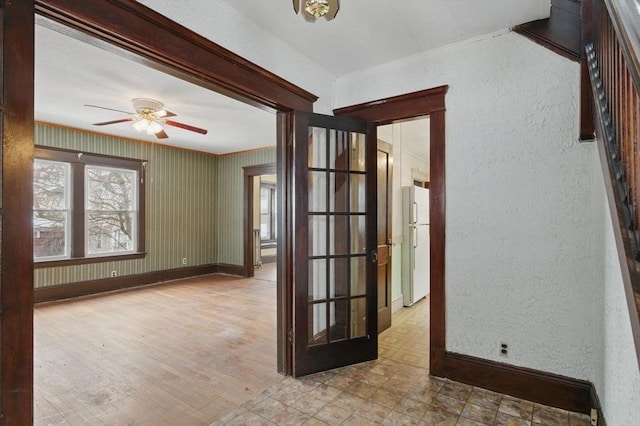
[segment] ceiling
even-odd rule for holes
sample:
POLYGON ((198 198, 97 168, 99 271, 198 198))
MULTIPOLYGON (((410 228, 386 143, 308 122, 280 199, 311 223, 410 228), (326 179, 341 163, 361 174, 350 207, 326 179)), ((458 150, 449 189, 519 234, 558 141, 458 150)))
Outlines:
MULTIPOLYGON (((272 33, 337 77, 422 52, 512 27, 518 24, 548 17, 550 12, 550 0, 342 0, 337 17, 331 21, 320 19, 313 23, 306 22, 301 16, 292 15, 292 0, 222 0, 262 28, 272 33)), ((162 10, 175 3, 167 0, 142 0, 148 6, 162 10)), ((184 8, 185 12, 179 16, 185 21, 196 20, 202 10, 184 8)), ((213 11, 215 1, 207 2, 209 10, 213 11)), ((206 1, 199 1, 204 6, 206 1)))
POLYGON ((99 132, 115 136, 153 141, 172 146, 218 154, 254 149, 275 144, 276 124, 275 114, 251 106, 163 73, 57 32, 40 25, 36 25, 35 119, 39 121, 99 132), (131 99, 139 97, 152 98, 164 103, 166 109, 178 115, 173 120, 209 130, 206 136, 173 127, 164 126, 169 139, 159 140, 152 135, 135 131, 130 122, 97 127, 91 123, 127 118, 126 114, 83 106, 89 104, 133 112, 131 99))
MULTIPOLYGON (((157 142, 183 148, 218 154, 248 150, 274 145, 276 136, 275 114, 248 105, 152 69, 52 30, 42 25, 36 25, 35 120, 124 137, 156 141, 156 137, 135 132, 129 122, 95 128, 92 123, 125 118, 125 114, 83 106, 91 104, 133 112, 131 98, 146 97, 163 102, 166 108, 179 115, 174 120, 210 130, 206 136, 171 127, 164 128, 170 138, 157 142)), ((336 78, 355 71, 504 29, 549 15, 550 0, 343 0, 337 18, 328 22, 322 19, 312 24, 294 14, 291 0, 194 0, 185 8, 183 2, 172 0, 138 0, 144 4, 195 31, 207 27, 207 19, 224 3, 238 12, 254 25, 271 33, 326 70, 336 78)))

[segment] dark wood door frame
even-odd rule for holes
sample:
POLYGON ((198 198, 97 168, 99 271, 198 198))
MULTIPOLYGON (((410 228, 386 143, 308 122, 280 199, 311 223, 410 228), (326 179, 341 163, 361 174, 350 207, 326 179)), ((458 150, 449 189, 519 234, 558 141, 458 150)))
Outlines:
POLYGON ((1 113, 0 134, 2 141, 0 160, 1 175, 0 208, 1 223, 0 236, 0 376, 0 423, 4 425, 30 425, 33 421, 33 359, 32 355, 33 339, 33 272, 32 219, 33 197, 32 169, 33 163, 34 65, 33 2, 25 1, 0 2, 0 60, 1 66, 0 109, 1 113))
POLYGON ((335 115, 346 116, 371 122, 380 125, 389 124, 398 120, 428 115, 430 119, 430 241, 431 278, 430 315, 430 374, 437 376, 444 376, 445 348, 445 96, 448 90, 448 85, 434 88, 333 110, 335 115))
POLYGON ((134 0, 84 0, 35 0, 36 13, 55 22, 39 22, 53 29, 128 58, 145 65, 261 108, 269 108, 273 110, 294 110, 312 111, 316 96, 302 89, 205 38, 134 0))
POLYGON ((249 166, 243 167, 244 173, 244 225, 244 258, 243 273, 245 277, 254 277, 254 257, 253 253, 254 249, 252 237, 253 235, 253 213, 254 207, 253 203, 254 181, 254 177, 265 175, 273 175, 277 173, 276 164, 268 164, 249 166))

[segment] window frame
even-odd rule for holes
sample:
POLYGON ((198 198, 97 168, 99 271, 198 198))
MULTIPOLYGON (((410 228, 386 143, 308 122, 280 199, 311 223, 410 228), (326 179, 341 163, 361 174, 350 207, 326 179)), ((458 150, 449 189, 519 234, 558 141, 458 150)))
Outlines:
POLYGON ((70 201, 71 206, 70 229, 70 258, 51 260, 37 260, 34 256, 34 268, 88 264, 142 258, 146 256, 145 245, 145 174, 147 162, 145 160, 126 158, 50 147, 36 146, 34 152, 34 160, 36 159, 69 163, 71 168, 70 201), (86 253, 85 220, 85 166, 96 166, 132 170, 136 172, 138 177, 136 198, 137 202, 137 212, 136 247, 133 252, 127 252, 120 254, 113 254, 99 255, 86 253))

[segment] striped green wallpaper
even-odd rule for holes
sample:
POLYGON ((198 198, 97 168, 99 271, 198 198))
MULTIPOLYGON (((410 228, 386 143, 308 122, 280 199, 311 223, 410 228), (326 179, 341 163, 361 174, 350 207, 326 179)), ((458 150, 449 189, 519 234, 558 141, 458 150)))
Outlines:
POLYGON ((217 212, 218 224, 218 263, 239 265, 243 265, 243 208, 244 196, 243 185, 244 175, 243 166, 270 164, 276 162, 276 151, 274 147, 264 149, 228 155, 218 156, 218 172, 217 176, 218 188, 218 208, 217 212))
POLYGON ((182 258, 187 258, 187 266, 204 265, 218 262, 217 215, 218 179, 217 164, 220 158, 213 155, 171 148, 166 146, 116 138, 103 135, 39 124, 35 128, 35 142, 39 145, 103 154, 147 160, 146 211, 146 247, 148 255, 143 259, 128 260, 75 266, 67 266, 38 269, 34 271, 35 288, 97 279, 109 277, 111 271, 115 270, 121 276, 182 267, 182 258))

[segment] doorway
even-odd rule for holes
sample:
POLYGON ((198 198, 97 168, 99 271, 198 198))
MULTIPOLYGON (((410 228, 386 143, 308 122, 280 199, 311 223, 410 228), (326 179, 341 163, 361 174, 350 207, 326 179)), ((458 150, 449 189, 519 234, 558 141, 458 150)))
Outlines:
POLYGON ((255 274, 255 269, 265 263, 277 263, 278 240, 277 236, 278 226, 278 198, 277 171, 275 163, 243 167, 244 180, 244 276, 252 278, 255 274))
MULTIPOLYGON (((389 232, 387 238, 390 255, 387 268, 390 278, 385 280, 379 272, 378 279, 379 290, 388 282, 391 303, 388 312, 390 322, 395 324, 396 319, 411 324, 413 320, 403 320, 407 317, 413 318, 417 315, 409 312, 419 312, 420 323, 411 328, 411 338, 399 340, 395 337, 391 338, 384 334, 380 335, 379 351, 381 355, 391 358, 402 357, 402 361, 411 357, 413 364, 428 368, 428 340, 430 276, 429 239, 429 191, 424 186, 429 184, 429 116, 395 121, 390 124, 378 126, 378 169, 384 168, 385 156, 392 157, 393 168, 389 172, 388 196, 384 196, 384 182, 379 173, 378 197, 379 207, 387 211, 379 212, 378 221, 379 230, 383 220, 389 222, 389 232), (385 154, 381 156, 380 147, 385 147, 385 154)), ((379 292, 379 307, 382 305, 379 292)))
MULTIPOLYGON (((35 308, 34 404, 37 423, 46 421, 57 422, 56 411, 72 418, 86 415, 88 423, 137 423, 147 421, 158 425, 163 414, 178 424, 196 415, 212 420, 219 416, 226 400, 215 388, 225 391, 233 402, 266 384, 246 379, 263 376, 276 381, 275 276, 270 280, 182 280, 176 288, 167 286, 54 304, 35 308), (269 320, 252 324, 258 332, 248 339, 254 342, 238 346, 235 333, 251 314, 269 320), (55 309, 65 320, 57 322, 51 314, 55 309), (267 376, 253 363, 269 369, 267 376), (183 354, 171 360, 168 353, 183 354), (261 356, 245 353, 252 350, 261 356)), ((134 263, 118 258, 92 266, 95 276, 80 275, 83 265, 36 265, 35 287, 81 287, 96 276, 104 282, 130 281, 136 284, 151 272, 157 282, 171 279, 174 272, 197 275, 197 270, 212 272, 216 247, 241 248, 242 238, 237 225, 241 225, 242 165, 267 156, 272 162, 276 149, 261 150, 216 156, 176 147, 182 136, 192 143, 207 141, 214 147, 213 138, 176 128, 166 128, 167 138, 161 140, 150 134, 139 133, 127 122, 89 128, 89 132, 37 123, 35 143, 80 152, 85 160, 90 153, 131 158, 146 162, 140 180, 146 183, 138 198, 152 208, 143 216, 147 253, 134 263), (56 280, 55 276, 77 276, 69 285, 56 280), (119 276, 102 278, 106 265, 119 276), (160 259, 157 273, 148 265, 154 259, 160 259), (121 138, 114 134, 116 130, 126 133, 121 138), (223 186, 216 177, 225 176, 223 186), (96 128, 110 135, 95 133, 96 128)), ((169 111, 179 114, 175 120, 209 128, 211 137, 216 126, 200 124, 192 111, 216 104, 216 93, 115 55, 49 28, 56 23, 36 26, 36 100, 57 104, 58 109, 89 111, 88 125, 125 115, 128 110, 126 95, 123 106, 117 103, 127 92, 153 98, 160 91, 169 111), (54 97, 41 90, 60 90, 66 79, 57 72, 66 65, 45 60, 44 55, 64 63, 65 53, 83 51, 78 69, 89 81, 99 80, 114 96, 110 97, 99 88, 87 88, 78 79, 68 78, 78 90, 54 97), (123 111, 88 108, 82 104, 95 104, 123 111), (44 87, 43 81, 60 81, 56 87, 44 87), (122 90, 133 82, 135 87, 122 90)), ((275 144, 276 115, 233 100, 233 110, 242 112, 251 124, 266 116, 272 131, 263 138, 275 144), (251 111, 260 115, 254 121, 251 111)), ((239 267, 242 258, 237 255, 230 265, 239 267)))
POLYGON ((417 117, 429 116, 429 181, 430 259, 430 281, 429 356, 429 371, 431 375, 444 377, 445 347, 445 109, 445 97, 449 86, 441 86, 434 88, 333 110, 335 115, 355 118, 372 122, 379 126, 417 117))

